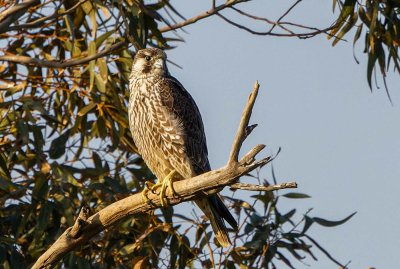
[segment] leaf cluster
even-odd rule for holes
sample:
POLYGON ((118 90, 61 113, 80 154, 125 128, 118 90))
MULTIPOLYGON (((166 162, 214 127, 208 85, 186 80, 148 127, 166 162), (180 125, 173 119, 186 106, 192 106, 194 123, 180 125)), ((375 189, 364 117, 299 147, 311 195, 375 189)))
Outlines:
MULTIPOLYGON (((127 0, 96 0, 34 1, 2 1, 0 8, 0 150, 0 265, 5 268, 25 268, 32 264, 65 229, 73 224, 78 211, 85 204, 94 212, 123 197, 142 190, 144 181, 154 177, 138 155, 130 134, 127 114, 129 74, 133 55, 130 44, 136 49, 149 46, 171 48, 170 41, 180 41, 180 37, 168 37, 160 29, 159 24, 167 25, 174 17, 183 18, 168 1, 151 2, 127 0)), ((206 269, 219 262, 226 268, 242 267, 255 268, 273 266, 279 259, 290 266, 289 258, 302 260, 304 254, 313 257, 311 245, 319 246, 314 239, 309 239, 306 231, 312 223, 328 223, 321 219, 305 217, 302 223, 308 228, 298 231, 292 220, 295 210, 282 215, 277 208, 277 197, 270 193, 262 193, 253 199, 264 204, 264 211, 258 212, 249 202, 233 199, 233 207, 243 222, 241 231, 235 236, 234 247, 223 254, 212 239, 211 230, 205 220, 175 213, 173 208, 164 209, 160 214, 142 214, 126 220, 66 257, 58 267, 63 268, 128 268, 135 264, 141 268, 163 266, 183 268, 202 264, 206 269), (287 231, 286 225, 294 226, 287 231)))
POLYGON ((378 68, 382 76, 389 99, 390 97, 386 83, 386 74, 393 64, 394 71, 400 74, 400 59, 399 55, 400 35, 400 1, 396 0, 367 0, 363 1, 349 0, 342 2, 339 0, 333 0, 333 8, 338 5, 341 10, 337 21, 330 32, 330 37, 335 37, 332 44, 335 45, 352 29, 357 28, 353 40, 354 47, 364 32, 364 53, 368 54, 367 74, 367 78, 369 86, 372 90, 372 79, 374 74, 374 70, 378 68))

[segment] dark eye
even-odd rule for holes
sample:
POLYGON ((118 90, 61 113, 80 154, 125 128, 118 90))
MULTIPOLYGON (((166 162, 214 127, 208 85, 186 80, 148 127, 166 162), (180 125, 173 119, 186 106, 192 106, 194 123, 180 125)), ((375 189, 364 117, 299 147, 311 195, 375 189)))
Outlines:
POLYGON ((145 56, 145 60, 148 61, 152 60, 151 59, 151 57, 149 56, 145 56))

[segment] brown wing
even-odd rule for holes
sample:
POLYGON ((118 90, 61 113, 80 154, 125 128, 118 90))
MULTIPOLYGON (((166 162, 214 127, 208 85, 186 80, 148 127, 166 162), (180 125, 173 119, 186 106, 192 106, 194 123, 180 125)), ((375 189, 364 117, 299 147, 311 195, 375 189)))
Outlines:
POLYGON ((166 77, 159 82, 157 86, 160 95, 162 106, 166 110, 164 114, 171 114, 163 116, 166 118, 170 118, 171 125, 176 124, 172 127, 176 129, 181 136, 181 145, 176 145, 178 150, 182 150, 184 155, 186 155, 192 168, 190 175, 182 175, 185 176, 194 176, 206 172, 210 170, 210 165, 208 159, 208 154, 203 124, 200 112, 195 102, 191 96, 179 82, 173 77, 166 77))
MULTIPOLYGON (((192 169, 191 174, 184 175, 181 171, 182 163, 178 162, 184 160, 183 156, 178 153, 179 160, 174 160, 173 166, 184 177, 199 175, 210 170, 210 165, 208 159, 208 154, 203 124, 200 112, 195 102, 191 96, 179 82, 173 77, 168 77, 159 82, 158 88, 162 104, 166 111, 163 118, 169 118, 169 120, 163 122, 170 122, 164 125, 164 129, 171 129, 166 125, 174 125, 177 132, 183 135, 181 143, 182 144, 170 147, 176 152, 181 149, 189 161, 192 169)), ((229 238, 222 217, 235 229, 237 229, 237 223, 222 201, 219 195, 212 195, 207 198, 197 201, 197 203, 210 220, 220 242, 225 245, 229 242, 229 238)), ((172 160, 176 157, 170 155, 172 160)))

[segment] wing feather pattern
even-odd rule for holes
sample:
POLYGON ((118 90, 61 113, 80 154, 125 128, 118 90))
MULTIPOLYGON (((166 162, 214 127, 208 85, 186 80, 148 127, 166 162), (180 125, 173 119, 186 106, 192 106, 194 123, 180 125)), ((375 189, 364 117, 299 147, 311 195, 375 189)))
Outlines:
MULTIPOLYGON (((189 177, 201 174, 210 171, 210 166, 208 158, 208 153, 204 128, 200 112, 195 102, 191 96, 179 82, 173 77, 170 76, 160 82, 160 95, 163 106, 166 110, 165 113, 169 114, 172 121, 177 120, 181 129, 179 133, 183 135, 176 151, 180 150, 184 152, 190 163, 191 169, 190 174, 184 171, 179 167, 179 163, 173 165, 178 172, 185 177, 189 177)), ((196 202, 210 220, 214 229, 218 229, 220 242, 226 245, 230 242, 227 234, 225 226, 222 220, 223 217, 234 229, 237 229, 237 223, 226 207, 221 199, 220 195, 211 195, 210 197, 196 202)), ((181 161, 186 158, 180 158, 181 161)))

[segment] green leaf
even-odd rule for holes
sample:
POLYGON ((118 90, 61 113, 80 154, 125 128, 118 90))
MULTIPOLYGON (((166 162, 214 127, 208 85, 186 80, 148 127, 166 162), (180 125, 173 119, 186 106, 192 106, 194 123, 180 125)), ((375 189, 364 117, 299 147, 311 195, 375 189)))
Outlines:
POLYGON ((0 178, 0 189, 5 191, 7 192, 11 192, 18 188, 18 185, 8 180, 1 177, 0 178))
POLYGON ((341 220, 337 221, 331 221, 324 219, 316 217, 313 218, 313 221, 317 223, 322 226, 328 227, 332 227, 337 226, 343 224, 353 217, 357 212, 354 212, 345 218, 341 220))
POLYGON ((105 93, 106 91, 106 84, 104 80, 102 79, 101 75, 96 73, 95 76, 95 80, 97 88, 101 93, 105 93))
POLYGON ((109 31, 105 33, 96 38, 95 42, 96 46, 96 49, 98 49, 106 39, 110 37, 114 32, 115 31, 109 31))
POLYGON ((43 233, 43 230, 44 232, 46 228, 49 224, 50 214, 52 210, 52 207, 50 203, 48 202, 43 204, 40 210, 40 212, 38 218, 38 224, 37 222, 38 231, 36 232, 43 233))
POLYGON ((264 220, 262 220, 264 219, 255 212, 251 215, 250 219, 250 223, 254 226, 258 226, 262 224, 264 220))
POLYGON ((341 29, 341 30, 338 35, 334 36, 336 37, 334 41, 332 42, 332 46, 335 46, 344 36, 347 32, 351 30, 357 21, 358 20, 358 16, 357 13, 354 13, 352 17, 348 21, 341 29))
MULTIPOLYGON (((90 81, 89 88, 91 90, 93 88, 95 75, 95 65, 96 61, 95 60, 91 60, 89 64, 90 81)), ((92 56, 96 54, 96 44, 94 41, 90 41, 88 51, 88 56, 92 56)))
POLYGON ((278 223, 282 224, 286 222, 291 219, 296 212, 296 209, 293 209, 284 215, 277 215, 278 218, 279 216, 278 223))
POLYGON ((6 157, 5 159, 5 154, 1 153, 0 154, 0 175, 3 175, 1 176, 8 178, 6 179, 11 179, 10 171, 9 170, 7 166, 6 157))
POLYGON ((361 35, 363 28, 363 24, 361 24, 357 26, 357 30, 354 37, 353 42, 353 56, 355 60, 357 63, 358 65, 359 63, 359 62, 355 55, 355 46, 357 42, 361 35))
POLYGON ((96 107, 97 103, 93 102, 90 103, 81 109, 79 110, 78 115, 79 116, 84 116, 86 114, 95 107, 96 107))
POLYGON ((311 196, 307 195, 308 194, 293 192, 289 192, 291 193, 287 193, 281 196, 288 198, 294 199, 298 199, 311 198, 311 196))
POLYGON ((253 231, 255 227, 254 226, 250 224, 246 224, 246 225, 244 230, 245 234, 248 234, 253 231))
POLYGON ((59 158, 65 153, 66 149, 66 142, 68 141, 70 134, 70 130, 67 130, 61 135, 57 138, 52 141, 49 151, 49 154, 50 158, 54 159, 58 159, 59 158))
POLYGON ((97 168, 95 169, 102 169, 102 160, 99 155, 95 152, 93 152, 92 155, 95 167, 97 168))
POLYGON ((313 218, 308 217, 310 216, 305 215, 304 218, 305 220, 302 232, 301 233, 301 234, 305 234, 312 225, 314 222, 313 218))
POLYGON ((203 249, 206 245, 207 243, 211 242, 211 240, 213 232, 210 231, 209 233, 208 231, 202 239, 199 246, 200 246, 200 249, 203 249))
POLYGON ((127 191, 117 180, 107 176, 103 179, 105 179, 105 183, 111 187, 114 193, 126 193, 127 191))
POLYGON ((368 53, 367 73, 367 78, 368 84, 371 90, 372 90, 372 73, 376 62, 378 58, 377 53, 376 55, 375 51, 372 51, 368 53))
POLYGON ((97 65, 99 69, 101 78, 105 82, 103 83, 107 83, 108 77, 108 69, 106 61, 102 58, 98 58, 100 59, 97 59, 97 65))
POLYGON ((330 35, 327 36, 328 40, 332 37, 336 35, 336 33, 340 30, 344 23, 347 17, 352 17, 354 12, 354 8, 356 3, 356 0, 345 0, 345 2, 342 9, 340 14, 336 22, 335 27, 331 30, 330 35))

